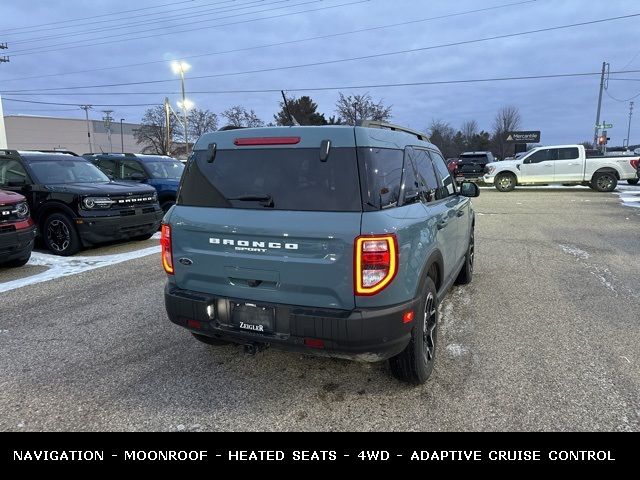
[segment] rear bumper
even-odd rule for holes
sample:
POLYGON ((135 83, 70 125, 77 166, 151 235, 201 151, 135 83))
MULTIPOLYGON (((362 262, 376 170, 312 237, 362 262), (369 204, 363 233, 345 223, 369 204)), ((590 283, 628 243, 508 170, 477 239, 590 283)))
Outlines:
POLYGON ((146 235, 155 232, 159 229, 161 221, 164 215, 163 210, 159 206, 153 207, 153 211, 145 213, 138 213, 138 211, 133 215, 123 216, 101 217, 83 217, 76 219, 76 224, 82 242, 85 246, 94 244, 146 235))
POLYGON ((34 245, 34 240, 36 233, 36 227, 32 224, 30 227, 10 232, 0 233, 0 264, 10 261, 23 258, 30 254, 34 245))
POLYGON ((368 362, 382 361, 400 353, 409 343, 413 322, 403 324, 403 316, 406 311, 415 309, 419 301, 415 301, 380 309, 361 309, 350 311, 277 304, 269 305, 275 308, 275 332, 270 334, 246 331, 230 324, 230 302, 251 302, 245 299, 230 299, 179 289, 170 283, 165 286, 165 305, 170 321, 195 333, 241 344, 267 344, 272 347, 318 355, 336 357, 368 362), (322 340, 323 348, 315 348, 305 345, 305 339, 322 340), (194 328, 194 320, 199 323, 199 328, 194 328))

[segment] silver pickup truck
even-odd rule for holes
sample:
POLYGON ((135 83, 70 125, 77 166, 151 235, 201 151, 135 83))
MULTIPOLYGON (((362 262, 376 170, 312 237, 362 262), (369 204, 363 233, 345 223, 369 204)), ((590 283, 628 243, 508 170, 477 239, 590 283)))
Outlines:
POLYGON ((517 185, 529 185, 557 183, 571 185, 584 185, 601 192, 610 192, 616 188, 618 181, 626 180, 631 184, 638 184, 637 168, 640 157, 625 155, 588 157, 583 145, 560 145, 535 148, 519 159, 490 163, 485 168, 485 173, 482 179, 485 183, 494 184, 497 189, 502 192, 512 191, 517 185))

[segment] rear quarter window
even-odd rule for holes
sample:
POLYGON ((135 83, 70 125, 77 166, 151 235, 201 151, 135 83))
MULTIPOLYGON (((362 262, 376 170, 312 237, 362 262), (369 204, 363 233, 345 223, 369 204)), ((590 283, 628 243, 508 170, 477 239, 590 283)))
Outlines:
POLYGON ((404 158, 404 150, 367 147, 360 147, 358 151, 358 158, 360 166, 362 198, 366 210, 377 210, 395 207, 400 197, 404 158))

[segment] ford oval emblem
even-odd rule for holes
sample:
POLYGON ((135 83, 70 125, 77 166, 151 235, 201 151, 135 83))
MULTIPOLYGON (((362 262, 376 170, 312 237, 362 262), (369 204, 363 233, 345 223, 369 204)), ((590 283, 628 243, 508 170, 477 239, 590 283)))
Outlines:
POLYGON ((179 261, 182 265, 189 266, 193 264, 193 262, 191 259, 187 258, 180 258, 179 261))

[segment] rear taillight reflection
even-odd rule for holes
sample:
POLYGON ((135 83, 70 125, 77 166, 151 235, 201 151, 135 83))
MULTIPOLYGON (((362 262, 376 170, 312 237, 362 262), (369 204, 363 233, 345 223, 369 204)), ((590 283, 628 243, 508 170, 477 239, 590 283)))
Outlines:
POLYGON ((174 274, 173 258, 172 254, 171 231, 171 227, 166 224, 162 224, 161 231, 161 237, 160 242, 161 246, 162 262, 163 267, 166 273, 171 275, 174 274))
POLYGON ((356 295, 373 295, 381 291, 392 281, 396 274, 398 261, 397 260, 398 251, 397 244, 397 240, 394 234, 371 236, 361 236, 356 238, 355 243, 355 255, 354 290, 356 295))

